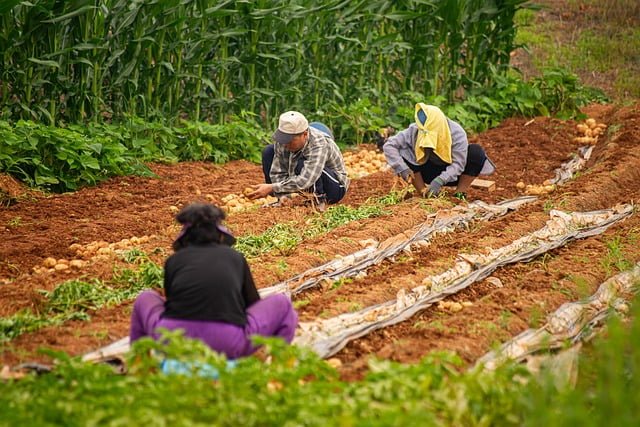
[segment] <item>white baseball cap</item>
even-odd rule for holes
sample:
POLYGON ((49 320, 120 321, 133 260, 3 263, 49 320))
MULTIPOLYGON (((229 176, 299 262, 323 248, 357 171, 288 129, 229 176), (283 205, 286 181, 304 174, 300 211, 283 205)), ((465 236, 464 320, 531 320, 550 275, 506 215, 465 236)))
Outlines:
POLYGON ((294 136, 307 130, 309 126, 307 120, 304 115, 296 111, 289 111, 280 115, 278 128, 273 135, 273 139, 280 144, 288 144, 294 136))

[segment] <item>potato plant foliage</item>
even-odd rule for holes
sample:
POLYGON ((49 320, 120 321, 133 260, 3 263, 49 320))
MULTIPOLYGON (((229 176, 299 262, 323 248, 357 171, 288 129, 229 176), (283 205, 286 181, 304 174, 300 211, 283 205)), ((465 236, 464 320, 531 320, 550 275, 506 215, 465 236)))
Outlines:
POLYGON ((184 339, 177 333, 167 333, 165 345, 145 339, 135 344, 128 361, 129 373, 117 376, 109 366, 85 364, 60 352, 54 372, 41 375, 32 374, 22 379, 0 382, 0 425, 139 425, 143 424, 206 425, 282 425, 333 426, 380 425, 472 426, 603 425, 614 419, 621 425, 636 425, 640 418, 636 412, 639 360, 640 318, 636 307, 632 322, 610 321, 607 339, 597 340, 580 360, 581 375, 576 388, 556 384, 545 369, 536 378, 520 365, 506 364, 495 371, 463 370, 459 357, 449 352, 433 352, 414 365, 369 359, 370 372, 362 381, 342 382, 335 370, 311 352, 285 344, 278 339, 259 339, 266 347, 267 362, 251 357, 239 360, 230 368, 226 360, 197 341, 184 339), (162 358, 184 361, 186 367, 182 372, 166 373, 160 369, 162 358))

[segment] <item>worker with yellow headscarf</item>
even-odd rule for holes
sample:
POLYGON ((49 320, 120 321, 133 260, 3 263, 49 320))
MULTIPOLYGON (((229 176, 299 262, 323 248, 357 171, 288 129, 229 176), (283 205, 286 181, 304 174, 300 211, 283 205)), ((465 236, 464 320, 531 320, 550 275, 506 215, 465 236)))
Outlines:
POLYGON ((417 191, 427 197, 438 195, 443 186, 456 186, 455 198, 466 199, 466 193, 472 182, 479 175, 489 175, 495 171, 495 167, 479 144, 469 144, 466 133, 459 124, 447 118, 438 107, 421 103, 415 105, 415 122, 406 129, 389 138, 383 146, 383 150, 388 163, 397 175, 401 176, 404 180, 413 184, 417 191))

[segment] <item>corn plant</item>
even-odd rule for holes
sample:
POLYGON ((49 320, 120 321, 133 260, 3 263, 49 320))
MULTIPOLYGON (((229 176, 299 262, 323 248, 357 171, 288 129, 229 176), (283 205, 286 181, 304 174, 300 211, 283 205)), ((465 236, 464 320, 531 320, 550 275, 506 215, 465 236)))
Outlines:
POLYGON ((71 2, 54 2, 50 0, 10 1, 0 7, 0 53, 5 65, 0 72, 0 90, 4 106, 0 118, 42 120, 54 125, 59 122, 102 121, 137 115, 148 120, 159 118, 205 120, 221 123, 245 110, 257 115, 263 125, 272 125, 280 112, 294 108, 307 112, 323 110, 326 105, 349 105, 366 98, 379 105, 394 105, 398 94, 408 91, 427 96, 443 96, 450 101, 466 89, 491 85, 495 77, 507 69, 515 31, 513 14, 524 6, 525 0, 490 2, 483 0, 421 0, 354 2, 327 0, 320 3, 304 0, 238 2, 203 0, 78 0, 71 2))

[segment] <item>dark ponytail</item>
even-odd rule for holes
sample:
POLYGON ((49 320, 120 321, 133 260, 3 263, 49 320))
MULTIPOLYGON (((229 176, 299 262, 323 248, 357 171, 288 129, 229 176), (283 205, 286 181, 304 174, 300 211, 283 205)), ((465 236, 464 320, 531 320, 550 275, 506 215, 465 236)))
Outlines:
POLYGON ((183 227, 180 233, 172 245, 174 250, 178 250, 190 245, 195 244, 220 243, 232 246, 236 240, 222 223, 226 216, 223 210, 213 204, 194 203, 185 207, 176 215, 176 219, 183 227))

